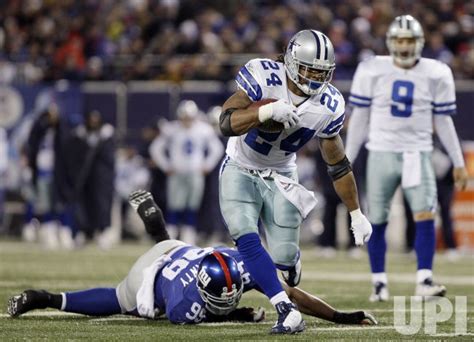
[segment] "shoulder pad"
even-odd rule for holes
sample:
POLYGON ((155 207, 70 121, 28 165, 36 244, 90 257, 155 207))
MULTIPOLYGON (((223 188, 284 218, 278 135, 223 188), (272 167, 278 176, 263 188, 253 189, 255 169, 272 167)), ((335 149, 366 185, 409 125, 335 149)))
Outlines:
POLYGON ((239 71, 235 79, 238 87, 244 91, 253 102, 258 101, 262 99, 263 92, 261 87, 262 82, 260 72, 261 66, 260 59, 253 59, 246 63, 239 71))

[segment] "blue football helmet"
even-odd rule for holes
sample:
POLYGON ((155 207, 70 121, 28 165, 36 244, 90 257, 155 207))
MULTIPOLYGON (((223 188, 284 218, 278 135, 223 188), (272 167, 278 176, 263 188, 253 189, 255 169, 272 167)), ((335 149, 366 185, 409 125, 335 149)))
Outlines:
POLYGON ((243 290, 243 281, 236 260, 229 255, 214 251, 203 258, 199 266, 197 278, 197 285, 200 296, 206 304, 206 309, 213 314, 218 315, 226 315, 233 311, 237 306, 240 300, 243 290))

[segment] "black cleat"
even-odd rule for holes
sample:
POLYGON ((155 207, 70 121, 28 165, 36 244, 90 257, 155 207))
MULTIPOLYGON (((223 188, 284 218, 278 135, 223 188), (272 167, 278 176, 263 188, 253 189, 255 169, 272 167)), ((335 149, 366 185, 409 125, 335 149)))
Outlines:
POLYGON ((134 210, 138 212, 139 207, 143 204, 149 200, 151 200, 152 205, 153 204, 157 207, 156 202, 155 204, 152 196, 151 193, 145 190, 140 189, 133 192, 129 195, 129 200, 128 198, 129 203, 134 210))
POLYGON ((138 214, 144 223, 146 231, 154 238, 156 242, 159 242, 170 239, 169 235, 166 229, 165 223, 162 211, 154 200, 150 192, 143 190, 136 190, 129 195, 129 203, 138 214))
POLYGON ((19 295, 11 297, 8 301, 8 305, 7 310, 8 314, 12 317, 17 317, 25 313, 35 309, 43 309, 47 308, 47 305, 50 295, 49 293, 43 290, 26 290, 19 295))

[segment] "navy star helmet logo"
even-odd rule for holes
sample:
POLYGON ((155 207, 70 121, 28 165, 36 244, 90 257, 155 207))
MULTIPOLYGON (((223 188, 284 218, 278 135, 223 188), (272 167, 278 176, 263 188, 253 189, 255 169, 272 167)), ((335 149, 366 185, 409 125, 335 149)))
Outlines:
POLYGON ((296 46, 300 46, 301 45, 295 42, 297 40, 294 38, 289 42, 289 46, 288 47, 291 52, 293 52, 294 47, 296 46))

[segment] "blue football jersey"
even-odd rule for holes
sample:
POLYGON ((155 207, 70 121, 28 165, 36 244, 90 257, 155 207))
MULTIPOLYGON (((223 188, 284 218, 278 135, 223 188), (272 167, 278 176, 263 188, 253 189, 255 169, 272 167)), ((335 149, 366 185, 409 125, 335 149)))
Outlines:
POLYGON ((237 261, 242 276, 244 287, 244 292, 253 289, 258 289, 257 285, 251 277, 244 264, 240 255, 237 250, 228 247, 206 248, 201 248, 193 246, 185 246, 174 253, 171 257, 171 261, 161 270, 156 279, 155 284, 155 306, 165 313, 167 317, 172 323, 187 324, 193 324, 201 322, 206 319, 206 313, 205 304, 198 291, 196 279, 200 261, 213 250, 230 255, 237 261))

